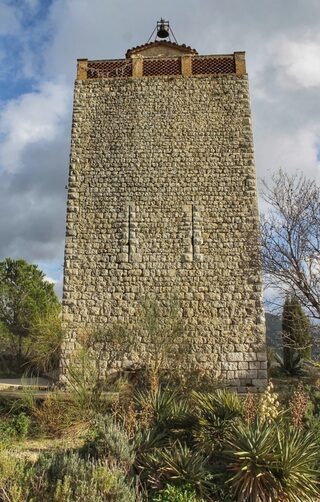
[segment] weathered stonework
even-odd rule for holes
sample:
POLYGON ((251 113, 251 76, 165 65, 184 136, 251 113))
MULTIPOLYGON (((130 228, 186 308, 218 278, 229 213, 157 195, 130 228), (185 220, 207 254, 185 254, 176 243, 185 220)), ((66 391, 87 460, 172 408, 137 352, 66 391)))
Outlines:
POLYGON ((82 327, 128 319, 142 296, 154 295, 164 300, 173 293, 177 293, 193 347, 186 364, 212 370, 215 375, 240 388, 250 385, 263 388, 267 379, 264 323, 258 251, 258 218, 249 93, 243 52, 235 58, 235 73, 192 75, 192 66, 184 49, 181 75, 145 77, 141 65, 128 77, 86 78, 88 62, 81 62, 75 87, 68 198, 63 305, 63 319, 66 330, 62 363, 63 372, 75 345, 78 333, 82 327))

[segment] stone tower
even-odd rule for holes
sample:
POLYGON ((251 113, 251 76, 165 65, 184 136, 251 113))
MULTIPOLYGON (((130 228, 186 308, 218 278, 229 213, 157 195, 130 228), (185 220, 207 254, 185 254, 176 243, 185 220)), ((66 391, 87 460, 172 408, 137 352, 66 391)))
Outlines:
MULTIPOLYGON (((267 379, 264 322, 258 243, 258 214, 249 93, 244 52, 225 55, 199 55, 194 49, 168 41, 154 41, 127 51, 125 60, 78 60, 77 77, 75 84, 68 195, 63 302, 63 319, 66 335, 63 349, 62 366, 64 370, 75 347, 78 333, 82 328, 130 318, 142 296, 154 295, 161 300, 173 293, 177 294, 192 344, 188 365, 211 370, 224 381, 241 388, 248 386, 263 387, 267 379)), ((139 354, 143 365, 143 349, 139 354)))

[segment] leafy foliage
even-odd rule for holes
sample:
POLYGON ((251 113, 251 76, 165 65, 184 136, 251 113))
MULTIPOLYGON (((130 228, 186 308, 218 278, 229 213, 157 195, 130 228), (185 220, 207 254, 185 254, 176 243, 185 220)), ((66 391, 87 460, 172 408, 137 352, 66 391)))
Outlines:
POLYGON ((30 427, 30 418, 24 413, 22 412, 9 418, 0 420, 0 441, 4 442, 13 440, 24 439, 27 435, 29 431, 30 427))
POLYGON ((192 399, 195 409, 195 415, 197 420, 193 428, 193 436, 197 446, 206 452, 211 453, 215 450, 219 450, 224 440, 226 433, 234 422, 242 416, 243 412, 243 406, 238 396, 234 393, 227 390, 219 389, 212 393, 196 392, 192 393, 192 399))
POLYGON ((177 298, 173 297, 169 298, 166 302, 161 303, 154 298, 150 297, 145 299, 141 302, 139 319, 135 329, 142 337, 148 348, 146 352, 146 368, 150 375, 150 379, 152 390, 156 390, 159 383, 159 372, 174 366, 176 371, 179 366, 179 364, 189 349, 190 343, 185 335, 184 322, 181 315, 181 310, 177 298))
POLYGON ((158 495, 154 498, 154 502, 202 502, 196 495, 195 491, 188 486, 189 485, 183 486, 177 486, 168 484, 164 489, 160 491, 158 495))
POLYGON ((11 336, 15 346, 16 353, 21 357, 23 348, 22 343, 31 333, 36 319, 58 307, 59 303, 52 284, 45 280, 44 273, 35 265, 29 264, 23 260, 15 260, 8 258, 0 263, 0 321, 7 331, 11 336))
POLYGON ((27 469, 25 485, 29 496, 28 500, 51 502, 81 502, 85 500, 87 502, 103 502, 107 500, 116 500, 120 502, 133 502, 135 498, 132 489, 126 481, 124 475, 120 469, 109 467, 106 463, 89 459, 82 458, 75 453, 42 454, 35 464, 27 469))
POLYGON ((314 467, 319 453, 315 435, 311 433, 303 434, 297 429, 287 427, 282 429, 274 423, 262 422, 257 419, 250 426, 239 424, 233 428, 227 440, 228 447, 225 453, 229 460, 228 469, 235 474, 230 478, 236 499, 240 502, 252 502, 256 501, 269 502, 275 502, 281 500, 288 500, 294 502, 306 501, 310 502, 319 495, 317 477, 318 473, 314 467))
POLYGON ((60 315, 61 311, 60 304, 54 305, 48 310, 40 314, 36 314, 34 318, 32 328, 30 334, 30 340, 29 357, 31 368, 33 368, 39 373, 47 372, 54 369, 57 369, 59 365, 61 345, 63 335, 60 315))
POLYGON ((145 461, 144 468, 148 470, 148 481, 152 487, 157 488, 169 482, 180 485, 188 484, 201 496, 208 494, 213 486, 208 464, 208 458, 204 456, 201 452, 194 452, 185 445, 179 442, 168 448, 159 449, 145 457, 145 461))
POLYGON ((138 391, 135 396, 136 403, 141 415, 147 414, 146 420, 151 424, 157 424, 158 427, 172 430, 181 428, 190 423, 190 416, 188 403, 177 391, 166 388, 158 387, 157 390, 146 391, 142 392, 138 391))
POLYGON ((81 450, 82 454, 96 459, 105 460, 120 466, 128 471, 133 464, 135 459, 135 455, 134 450, 125 431, 109 416, 98 415, 94 420, 87 435, 85 443, 81 450))

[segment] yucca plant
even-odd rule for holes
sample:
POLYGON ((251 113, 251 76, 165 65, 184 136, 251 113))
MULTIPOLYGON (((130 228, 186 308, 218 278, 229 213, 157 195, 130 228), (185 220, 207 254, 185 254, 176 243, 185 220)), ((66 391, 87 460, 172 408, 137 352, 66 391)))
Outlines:
POLYGON ((282 492, 285 500, 292 502, 314 502, 320 495, 320 480, 319 471, 316 466, 320 458, 319 444, 317 435, 311 432, 304 433, 297 428, 289 428, 277 431, 276 445, 275 447, 277 455, 276 461, 272 468, 274 475, 280 483, 282 492))
POLYGON ((152 462, 151 455, 155 453, 158 448, 162 448, 169 445, 169 439, 165 431, 161 431, 156 427, 149 429, 140 429, 136 434, 133 441, 133 445, 136 457, 135 458, 134 469, 139 475, 140 481, 143 483, 147 482, 149 474, 157 469, 157 464, 152 462))
POLYGON ((280 356, 280 355, 276 353, 275 355, 275 359, 277 363, 278 363, 280 367, 282 372, 289 376, 293 377, 297 377, 302 376, 305 372, 304 368, 303 367, 303 361, 300 354, 294 353, 296 354, 292 354, 288 361, 285 364, 284 358, 280 356))
POLYGON ((145 467, 148 471, 148 482, 151 487, 159 489, 167 483, 179 485, 187 484, 200 496, 207 496, 214 487, 208 464, 208 458, 199 452, 190 450, 185 444, 183 444, 178 441, 169 448, 159 449, 150 454, 145 457, 145 467))
POLYGON ((313 433, 304 434, 300 431, 288 427, 282 428, 276 423, 262 422, 257 418, 251 425, 238 424, 232 428, 227 440, 227 449, 224 453, 229 461, 226 468, 233 474, 229 480, 233 488, 235 497, 238 502, 276 502, 280 501, 293 502, 312 502, 319 494, 317 477, 318 473, 315 468, 316 459, 319 454, 315 437, 313 433))
POLYGON ((227 448, 225 454, 228 459, 229 457, 228 470, 234 473, 229 480, 233 488, 236 500, 240 502, 274 502, 278 501, 279 485, 271 469, 271 465, 275 461, 274 444, 275 446, 276 431, 275 426, 266 422, 261 423, 259 420, 255 420, 252 424, 248 426, 242 423, 232 427, 226 442, 227 448))
POLYGON ((156 425, 159 429, 180 430, 186 428, 192 423, 192 418, 190 415, 188 402, 180 396, 178 392, 165 388, 160 387, 155 391, 137 392, 135 398, 136 405, 142 418, 145 413, 149 416, 149 425, 156 425))
POLYGON ((193 429, 193 437, 197 446, 208 454, 220 448, 224 440, 225 435, 235 421, 236 421, 243 415, 243 406, 238 395, 226 389, 219 389, 212 393, 192 392, 192 401, 196 420, 193 429))

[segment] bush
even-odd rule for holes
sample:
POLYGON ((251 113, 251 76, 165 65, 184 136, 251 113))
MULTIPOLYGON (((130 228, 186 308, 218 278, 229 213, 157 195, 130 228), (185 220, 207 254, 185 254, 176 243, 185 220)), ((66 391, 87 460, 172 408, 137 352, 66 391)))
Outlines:
POLYGON ((15 416, 11 418, 7 419, 2 419, 0 422, 0 441, 6 442, 12 440, 24 439, 27 435, 29 431, 31 422, 29 416, 22 412, 15 416))
POLYGON ((319 474, 315 467, 319 454, 316 436, 312 432, 305 434, 297 429, 287 426, 281 429, 277 423, 256 419, 250 426, 239 424, 233 427, 232 431, 227 441, 228 449, 225 453, 230 459, 226 469, 234 473, 229 481, 233 487, 235 499, 240 502, 267 500, 271 502, 276 502, 280 500, 312 502, 319 495, 318 484, 318 478, 319 474))
POLYGON ((196 444, 201 450, 208 454, 219 451, 224 443, 225 437, 227 433, 231 428, 233 424, 241 418, 243 414, 243 406, 238 395, 228 390, 223 390, 219 389, 212 393, 196 392, 192 393, 192 399, 196 420, 193 429, 193 437, 196 444))
POLYGON ((89 456, 95 459, 106 460, 110 463, 113 463, 122 467, 127 470, 133 465, 135 458, 134 450, 125 431, 109 416, 98 415, 95 419, 89 430, 85 443, 81 450, 83 455, 89 456))
POLYGON ((37 315, 33 322, 30 335, 30 348, 28 356, 30 361, 29 365, 38 373, 42 373, 57 369, 59 365, 61 345, 63 335, 60 314, 61 311, 60 304, 52 307, 49 311, 37 315))
POLYGON ((182 487, 171 485, 167 485, 153 500, 156 502, 201 502, 202 499, 197 498, 194 490, 187 485, 182 487))
POLYGON ((156 449, 153 453, 145 454, 143 469, 147 471, 148 475, 147 481, 150 487, 157 489, 168 483, 180 485, 188 485, 200 496, 207 496, 213 488, 212 477, 209 470, 208 459, 201 452, 193 451, 184 444, 177 441, 177 443, 168 448, 156 449))
POLYGON ((180 394, 177 392, 160 386, 155 390, 143 392, 137 392, 135 398, 141 420, 147 425, 156 425, 158 428, 170 430, 174 429, 183 428, 184 426, 191 425, 190 420, 189 406, 186 400, 181 398, 180 394))
POLYGON ((26 500, 25 496, 24 485, 23 487, 24 462, 16 458, 10 450, 5 449, 0 444, 0 500, 6 502, 23 502, 26 500))
POLYGON ((26 483, 30 500, 36 501, 55 502, 104 502, 107 500, 112 500, 122 502, 135 502, 134 494, 132 489, 126 481, 125 477, 122 471, 117 468, 112 468, 104 462, 81 458, 77 453, 56 453, 54 454, 45 454, 41 455, 36 463, 27 470, 26 479, 26 483))

